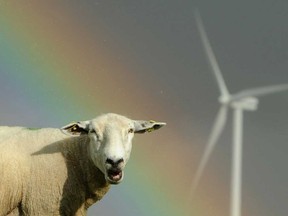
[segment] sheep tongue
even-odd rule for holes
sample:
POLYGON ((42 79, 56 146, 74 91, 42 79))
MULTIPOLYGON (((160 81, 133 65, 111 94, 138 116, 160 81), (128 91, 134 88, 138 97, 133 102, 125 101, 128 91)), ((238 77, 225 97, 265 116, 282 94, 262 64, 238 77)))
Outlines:
POLYGON ((120 171, 112 171, 108 173, 109 177, 114 181, 116 181, 120 180, 122 176, 122 172, 120 171))
POLYGON ((116 174, 118 175, 113 175, 112 178, 115 182, 116 181, 120 179, 121 178, 120 174, 116 174))

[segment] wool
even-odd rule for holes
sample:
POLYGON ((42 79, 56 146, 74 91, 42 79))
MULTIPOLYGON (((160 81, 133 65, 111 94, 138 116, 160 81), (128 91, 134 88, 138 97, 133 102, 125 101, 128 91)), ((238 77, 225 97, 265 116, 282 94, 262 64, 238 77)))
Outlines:
POLYGON ((54 128, 50 128, 34 129, 22 127, 0 127, 0 216, 28 215, 33 216, 43 215, 50 216, 71 215, 82 216, 86 215, 87 209, 92 205, 100 200, 108 192, 111 184, 117 184, 121 182, 124 175, 124 168, 129 158, 132 146, 132 139, 135 134, 130 131, 149 131, 152 129, 158 129, 166 124, 149 121, 135 121, 116 114, 106 114, 95 119, 69 124, 60 129, 54 128), (115 165, 114 161, 121 161, 115 165))

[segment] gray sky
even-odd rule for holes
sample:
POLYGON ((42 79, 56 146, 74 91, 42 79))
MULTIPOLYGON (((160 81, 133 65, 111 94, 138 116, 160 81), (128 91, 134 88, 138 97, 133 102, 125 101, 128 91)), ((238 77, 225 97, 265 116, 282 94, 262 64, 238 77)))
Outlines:
MULTIPOLYGON (((145 115, 151 114, 168 123, 166 131, 140 140, 147 142, 165 137, 172 142, 165 142, 165 148, 161 145, 154 146, 147 144, 146 149, 151 148, 151 161, 160 161, 155 167, 171 169, 170 173, 182 173, 181 182, 188 190, 219 106, 217 99, 219 92, 201 43, 193 14, 196 8, 200 11, 206 30, 227 85, 232 94, 247 88, 288 83, 288 0, 244 0, 240 1, 210 0, 197 1, 189 0, 174 1, 170 0, 110 1, 105 0, 69 1, 56 2, 63 11, 67 8, 78 23, 80 37, 89 35, 95 38, 92 42, 83 40, 83 46, 91 42, 91 50, 99 45, 104 56, 108 57, 115 66, 122 64, 135 71, 128 71, 133 79, 128 76, 119 82, 122 86, 112 92, 110 85, 93 87, 83 85, 91 76, 81 77, 84 81, 79 80, 80 90, 86 89, 105 92, 106 98, 96 98, 102 103, 107 103, 111 110, 138 117, 145 109, 145 115), (130 95, 125 94, 123 80, 127 80, 127 87, 131 80, 139 80, 130 95), (133 106, 124 105, 130 96, 139 92, 143 93, 138 97, 134 96, 133 106), (145 94, 153 96, 153 100, 142 102, 140 96, 145 94), (166 158, 175 150, 175 158, 166 158), (160 107, 163 113, 156 111, 155 107, 160 107), (176 143, 178 138, 187 142, 176 143), (158 100, 157 106, 149 102, 158 100), (105 35, 104 41, 97 41, 105 35), (110 98, 120 100, 110 102, 110 98)), ((288 211, 288 178, 287 169, 288 159, 287 155, 288 149, 288 92, 261 98, 257 112, 245 112, 244 117, 243 178, 243 213, 249 212, 249 216, 286 216, 288 211)), ((51 88, 51 107, 41 109, 41 102, 49 100, 44 97, 39 99, 33 91, 34 86, 21 92, 15 91, 24 81, 16 81, 4 72, 0 80, 0 99, 6 101, 2 105, 1 121, 5 124, 24 124, 28 126, 43 125, 58 125, 67 118, 72 111, 68 111, 57 91, 51 88), (54 106, 56 117, 52 116, 44 122, 40 120, 41 115, 54 106), (34 104, 39 112, 35 112, 29 101, 34 104), (8 101, 7 98, 21 98, 21 100, 8 101), (63 118, 58 120, 59 112, 63 118), (29 100, 24 96, 30 94, 29 100)), ((194 201, 208 207, 216 205, 216 198, 223 202, 221 208, 225 209, 221 216, 229 215, 229 198, 232 120, 230 115, 225 130, 212 156, 197 193, 199 196, 194 201), (221 184, 219 198, 212 187, 221 184), (211 185, 210 181, 217 182, 211 185)), ((130 208, 127 197, 120 197, 123 191, 128 191, 135 175, 129 165, 123 186, 114 187, 104 199, 90 210, 89 214, 128 216, 138 215, 136 209, 130 208), (117 210, 110 206, 114 202, 123 207, 117 210)), ((47 4, 38 10, 52 13, 58 6, 51 0, 51 9, 47 4)), ((140 144, 133 153, 132 161, 141 161, 140 144)), ((56 27, 58 22, 64 26, 67 18, 63 12, 63 17, 55 17, 56 27)), ((161 175, 163 170, 156 172, 153 180, 161 186, 161 175)), ((114 72, 108 71, 107 66, 104 80, 112 80, 114 72)), ((76 105, 69 108, 81 116, 81 111, 76 105)), ((166 216, 165 205, 159 205, 159 212, 163 211, 162 216, 166 216)), ((178 199, 188 200, 187 193, 178 199)), ((105 64, 95 57, 95 62, 99 61, 105 70, 105 64)), ((169 195, 169 187, 162 189, 169 195)), ((71 48, 77 55, 80 50, 71 48)), ((63 35, 69 40, 72 35, 63 35)), ((84 95, 92 100, 88 93, 84 95)), ((68 64, 74 64, 67 59, 68 64)), ((61 70, 58 74, 61 80, 61 70)), ((143 209, 148 207, 143 203, 143 209)), ((212 216, 203 214, 199 216, 212 216)), ((69 86, 68 80, 65 84, 69 86)))

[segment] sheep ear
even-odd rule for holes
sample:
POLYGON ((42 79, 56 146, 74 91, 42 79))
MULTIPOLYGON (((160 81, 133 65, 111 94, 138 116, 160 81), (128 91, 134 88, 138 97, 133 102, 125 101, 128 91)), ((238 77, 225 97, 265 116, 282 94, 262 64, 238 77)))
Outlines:
POLYGON ((166 123, 160 122, 156 122, 152 120, 148 121, 134 121, 135 133, 140 133, 151 132, 155 130, 159 129, 164 126, 166 125, 166 123))
POLYGON ((68 135, 77 136, 84 134, 88 134, 89 128, 89 121, 83 121, 79 122, 74 122, 67 125, 61 128, 61 131, 66 134, 68 135))

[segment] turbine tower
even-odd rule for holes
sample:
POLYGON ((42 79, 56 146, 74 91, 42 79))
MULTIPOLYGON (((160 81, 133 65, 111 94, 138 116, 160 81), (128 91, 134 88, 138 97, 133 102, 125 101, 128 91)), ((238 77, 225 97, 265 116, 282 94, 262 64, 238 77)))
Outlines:
POLYGON ((229 108, 233 109, 233 139, 232 162, 231 191, 230 216, 241 216, 241 196, 242 164, 242 147, 243 115, 243 111, 253 111, 257 110, 258 100, 256 97, 265 96, 265 95, 288 90, 288 84, 275 85, 245 90, 235 94, 230 94, 226 85, 220 69, 207 36, 202 20, 198 11, 195 12, 195 17, 198 29, 204 48, 206 54, 213 73, 216 79, 220 92, 219 102, 221 105, 217 115, 210 135, 198 168, 195 174, 194 180, 192 184, 191 191, 192 196, 193 196, 198 185, 204 169, 215 146, 223 130, 226 123, 229 108))

